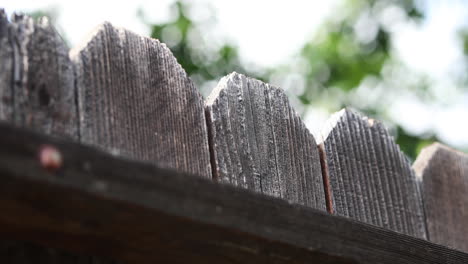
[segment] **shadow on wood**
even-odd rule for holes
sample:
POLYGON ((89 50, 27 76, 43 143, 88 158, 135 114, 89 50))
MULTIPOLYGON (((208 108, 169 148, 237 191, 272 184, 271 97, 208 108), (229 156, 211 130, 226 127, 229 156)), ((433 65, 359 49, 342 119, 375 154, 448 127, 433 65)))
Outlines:
POLYGON ((156 262, 195 263, 355 263, 468 263, 468 254, 453 250, 415 238, 305 207, 224 184, 217 184, 205 179, 186 175, 140 163, 116 158, 91 148, 43 136, 0 123, 0 173, 2 183, 0 187, 0 235, 5 238, 25 240, 65 249, 77 253, 95 254, 133 263, 152 263, 156 262), (53 173, 41 167, 37 157, 37 150, 46 143, 60 150, 64 165, 53 173))

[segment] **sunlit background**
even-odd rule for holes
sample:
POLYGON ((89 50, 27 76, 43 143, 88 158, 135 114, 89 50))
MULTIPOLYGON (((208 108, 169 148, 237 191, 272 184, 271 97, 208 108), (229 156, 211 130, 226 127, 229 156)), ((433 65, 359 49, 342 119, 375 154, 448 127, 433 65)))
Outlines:
POLYGON ((242 0, 233 1, 221 0, 173 1, 169 0, 147 1, 116 1, 0 0, 0 5, 9 13, 22 12, 35 16, 48 15, 71 48, 76 45, 96 26, 104 21, 159 39, 166 43, 206 97, 221 77, 233 71, 240 72, 284 88, 311 131, 317 136, 320 128, 331 113, 349 106, 384 122, 396 138, 402 149, 413 159, 422 147, 434 141, 439 141, 464 151, 468 149, 468 1, 456 0, 436 0, 432 1, 400 0, 266 1, 242 0))

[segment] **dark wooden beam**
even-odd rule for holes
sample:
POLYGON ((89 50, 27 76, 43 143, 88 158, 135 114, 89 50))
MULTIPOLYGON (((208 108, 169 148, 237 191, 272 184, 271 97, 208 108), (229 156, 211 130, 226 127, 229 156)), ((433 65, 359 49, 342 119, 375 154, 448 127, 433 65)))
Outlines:
POLYGON ((209 180, 114 157, 92 148, 42 135, 0 123, 0 209, 0 234, 3 238, 22 240, 68 250, 73 253, 103 256, 129 263, 153 263, 158 262, 189 263, 468 263, 468 254, 405 235, 298 205, 293 205, 280 199, 266 196, 232 186, 213 183, 209 180), (60 153, 61 160, 56 167, 43 166, 38 158, 38 151, 45 146, 60 153))

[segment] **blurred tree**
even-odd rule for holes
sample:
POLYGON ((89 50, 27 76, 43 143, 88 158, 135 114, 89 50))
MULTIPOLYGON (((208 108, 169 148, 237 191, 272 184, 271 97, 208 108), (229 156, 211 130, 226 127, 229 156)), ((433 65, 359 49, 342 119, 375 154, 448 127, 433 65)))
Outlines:
POLYGON ((207 29, 194 22, 193 18, 189 16, 190 6, 183 1, 176 1, 174 5, 176 15, 172 21, 160 24, 151 24, 151 36, 169 45, 179 62, 206 95, 214 86, 214 81, 231 72, 236 71, 260 79, 269 81, 286 89, 296 90, 288 94, 298 97, 300 104, 295 106, 304 114, 311 108, 321 108, 330 113, 345 107, 352 107, 384 122, 391 127, 403 151, 411 158, 415 158, 421 148, 437 139, 433 134, 423 135, 411 135, 398 124, 398 120, 392 120, 387 114, 387 108, 396 93, 408 88, 424 96, 427 89, 427 77, 414 74, 415 78, 402 78, 411 80, 404 83, 394 76, 396 72, 405 76, 408 70, 392 52, 392 39, 395 26, 404 23, 418 23, 424 18, 421 9, 414 0, 344 0, 342 6, 327 20, 309 42, 304 45, 297 57, 288 64, 261 72, 251 71, 241 63, 236 46, 226 42, 219 46, 209 46, 202 33, 207 29), (291 81, 289 85, 283 84, 292 78, 299 81, 291 81), (301 90, 294 86, 302 86, 301 90))
MULTIPOLYGON (((160 40, 168 45, 180 64, 200 88, 203 94, 208 94, 215 85, 213 82, 217 82, 222 77, 234 71, 259 79, 264 79, 261 73, 255 72, 247 68, 241 63, 238 52, 238 48, 234 45, 226 42, 216 45, 207 42, 203 37, 203 32, 207 30, 206 25, 202 25, 195 23, 193 18, 188 15, 190 8, 189 4, 182 1, 176 1, 173 5, 175 16, 174 20, 160 24, 153 24, 145 22, 151 26, 151 37, 160 40)), ((145 20, 145 14, 140 10, 140 16, 145 20)), ((211 22, 217 18, 211 17, 211 22)))
POLYGON ((327 20, 310 42, 305 44, 301 51, 300 56, 304 58, 308 64, 307 79, 307 89, 301 96, 301 100, 306 104, 310 104, 323 89, 338 88, 346 92, 356 89, 366 77, 371 76, 380 79, 383 67, 393 59, 391 55, 392 24, 413 21, 418 21, 422 18, 422 14, 412 0, 350 0, 344 2, 344 6, 334 13, 332 18, 327 20))
MULTIPOLYGON (((424 20, 423 1, 413 0, 342 0, 334 12, 288 64, 269 69, 259 69, 248 66, 240 59, 237 47, 230 41, 221 41, 210 34, 210 25, 216 24, 216 17, 210 17, 204 23, 197 20, 192 7, 187 1, 176 0, 172 6, 174 17, 169 22, 155 24, 148 21, 142 8, 139 12, 140 18, 151 28, 151 37, 156 38, 167 44, 181 65, 191 77, 204 95, 208 94, 220 78, 234 71, 281 86, 286 90, 297 110, 304 115, 312 113, 314 109, 327 114, 337 111, 344 107, 352 107, 370 116, 383 121, 390 128, 401 148, 410 158, 414 159, 422 147, 437 140, 435 133, 428 131, 415 135, 408 132, 398 119, 388 113, 392 108, 393 102, 405 96, 414 96, 420 101, 438 100, 437 95, 431 93, 431 78, 420 73, 413 72, 400 61, 394 50, 394 35, 402 25, 416 25, 424 20)), ((53 7, 48 9, 27 13, 34 18, 46 16, 56 26, 63 37, 65 32, 55 22, 58 17, 57 9, 53 7)), ((468 28, 460 31, 461 46, 465 54, 465 67, 468 68, 468 28)), ((468 86, 468 76, 464 70, 457 81, 464 87, 468 86)))
POLYGON ((43 17, 47 17, 49 20, 54 26, 54 27, 58 25, 58 23, 56 23, 59 15, 58 16, 58 12, 56 8, 49 8, 47 9, 37 10, 30 12, 29 12, 25 14, 31 17, 35 20, 37 21, 38 19, 43 17))
MULTIPOLYGON (((468 71, 468 27, 465 27, 458 32, 458 36, 461 41, 463 54, 464 54, 464 67, 463 71, 466 72, 468 71)), ((468 87, 468 74, 463 74, 465 75, 460 76, 459 80, 458 80, 461 84, 462 87, 468 87)))
POLYGON ((57 7, 53 6, 51 6, 51 7, 43 9, 25 13, 27 15, 31 17, 36 21, 41 18, 43 17, 47 17, 47 18, 52 25, 54 25, 54 27, 62 38, 67 46, 70 47, 69 42, 63 29, 57 21, 59 17, 59 12, 57 7))
MULTIPOLYGON (((319 107, 328 112, 334 112, 344 107, 352 107, 373 117, 384 121, 391 129, 403 151, 413 160, 422 147, 436 140, 435 135, 410 135, 403 127, 398 124, 398 120, 391 120, 387 113, 395 94, 405 90, 412 90, 418 94, 426 96, 427 84, 426 77, 412 72, 414 80, 410 82, 395 82, 396 76, 384 76, 396 72, 408 76, 408 71, 393 53, 392 48, 392 42, 394 27, 404 23, 418 23, 424 18, 420 8, 414 0, 346 0, 320 28, 310 41, 303 46, 296 60, 301 64, 299 71, 304 82, 303 89, 299 90, 296 94, 303 105, 303 112, 306 113, 310 107, 319 107)), ((293 65, 290 69, 280 68, 272 71, 272 75, 288 76, 284 72, 298 72, 298 67, 293 65)))

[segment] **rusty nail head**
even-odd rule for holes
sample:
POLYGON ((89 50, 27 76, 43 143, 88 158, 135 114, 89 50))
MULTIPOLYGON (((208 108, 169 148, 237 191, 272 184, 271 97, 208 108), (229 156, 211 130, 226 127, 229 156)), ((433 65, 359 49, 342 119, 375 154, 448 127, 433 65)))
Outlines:
POLYGON ((51 145, 42 145, 39 150, 39 159, 41 166, 45 169, 49 171, 54 172, 61 168, 62 166, 63 161, 62 156, 59 150, 55 147, 51 145))

